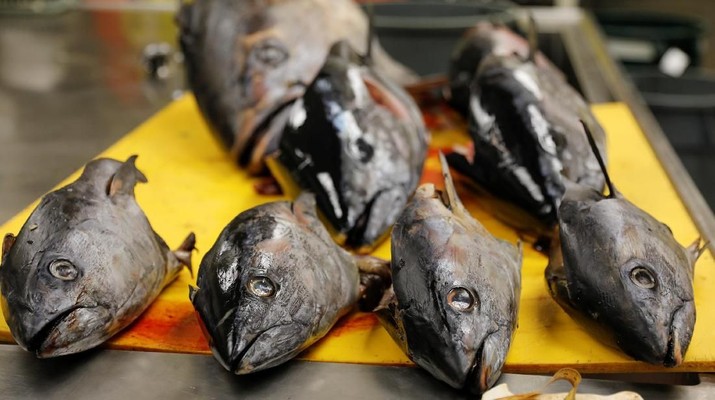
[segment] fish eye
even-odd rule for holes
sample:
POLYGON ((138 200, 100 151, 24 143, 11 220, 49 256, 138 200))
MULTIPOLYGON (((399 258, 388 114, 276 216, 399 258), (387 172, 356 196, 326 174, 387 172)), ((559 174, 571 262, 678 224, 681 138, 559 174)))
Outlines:
POLYGON ((637 266, 631 270, 630 274, 630 278, 634 284, 641 288, 647 289, 651 289, 655 287, 656 283, 655 278, 649 270, 641 266, 637 266))
POLYGON ((56 260, 51 262, 49 266, 49 271, 51 275, 58 279, 65 281, 71 281, 76 279, 78 275, 78 272, 75 266, 70 262, 66 260, 56 260))
POLYGON ((460 312, 464 312, 469 311, 474 307, 475 303, 475 299, 471 292, 467 289, 463 287, 454 287, 448 292, 447 297, 447 301, 450 306, 455 310, 460 312))
POLYGON ((271 297, 275 294, 276 290, 276 286, 270 278, 263 276, 253 276, 249 281, 247 286, 249 291, 256 296, 264 298, 271 297))
POLYGON ((288 52, 281 43, 275 40, 268 40, 256 46, 254 52, 256 59, 263 64, 275 67, 283 63, 288 57, 288 52))

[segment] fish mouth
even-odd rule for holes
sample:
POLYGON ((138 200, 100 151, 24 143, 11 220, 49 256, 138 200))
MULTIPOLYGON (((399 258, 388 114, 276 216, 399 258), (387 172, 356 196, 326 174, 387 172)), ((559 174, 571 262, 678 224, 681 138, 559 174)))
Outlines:
MULTIPOLYGON (((237 375, 243 375, 269 367, 268 363, 264 363, 256 366, 246 362, 246 356, 253 347, 262 337, 262 336, 275 327, 271 327, 260 331, 247 341, 236 341, 229 338, 218 343, 214 341, 212 336, 204 333, 209 341, 211 350, 214 356, 220 364, 227 370, 237 375)), ((204 329, 203 320, 198 318, 203 330, 204 329)))
POLYGON ((679 365, 683 362, 683 358, 689 344, 692 333, 692 327, 688 325, 689 312, 693 307, 693 300, 686 302, 675 310, 671 319, 668 336, 665 355, 663 361, 664 367, 674 367, 679 365))
POLYGON ((238 130, 231 148, 231 155, 243 166, 257 163, 262 156, 276 150, 276 146, 283 131, 291 106, 303 95, 304 86, 298 85, 300 90, 294 90, 283 97, 272 106, 265 108, 260 107, 261 101, 252 106, 246 108, 240 113, 238 130))
POLYGON ((102 342, 101 333, 94 330, 97 324, 102 322, 102 315, 97 315, 95 320, 83 327, 83 321, 89 312, 97 310, 100 306, 89 306, 75 305, 60 313, 34 333, 25 343, 25 348, 40 358, 47 358, 84 351, 102 342), (88 325, 90 329, 86 329, 88 325))
POLYGON ((490 345, 487 349, 487 341, 496 334, 493 333, 486 336, 480 345, 475 355, 474 361, 465 380, 465 388, 475 393, 481 394, 488 390, 495 382, 501 374, 501 365, 495 365, 498 360, 498 356, 496 359, 490 354, 484 354, 488 351, 494 350, 490 345))
POLYGON ((58 327, 62 321, 69 317, 73 312, 82 306, 74 306, 59 314, 47 323, 31 337, 26 342, 26 349, 31 352, 35 353, 39 356, 43 350, 48 339, 57 326, 58 327))
POLYGON ((256 335, 247 343, 245 347, 236 354, 231 365, 231 369, 235 374, 240 375, 249 373, 253 371, 253 367, 248 369, 244 366, 244 359, 247 353, 251 350, 253 346, 267 330, 264 330, 256 335))
POLYGON ((245 342, 245 346, 241 346, 241 340, 237 343, 230 355, 230 361, 228 365, 230 371, 237 375, 244 375, 260 371, 281 363, 287 353, 282 353, 269 356, 271 357, 261 359, 256 361, 249 358, 251 356, 250 352, 254 349, 255 345, 268 333, 273 330, 279 328, 284 325, 279 325, 264 329, 255 334, 252 338, 245 342))

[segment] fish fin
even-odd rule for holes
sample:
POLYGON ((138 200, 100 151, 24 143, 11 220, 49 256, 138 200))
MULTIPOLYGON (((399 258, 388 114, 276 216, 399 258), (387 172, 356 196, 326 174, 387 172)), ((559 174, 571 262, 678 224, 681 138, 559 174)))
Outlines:
POLYGON ((398 315, 397 302, 395 294, 392 285, 384 292, 383 296, 378 305, 373 311, 381 324, 399 346, 405 354, 409 354, 406 335, 404 328, 398 315))
MULTIPOLYGON (((302 218, 307 215, 314 218, 317 218, 317 205, 315 196, 312 192, 304 191, 291 203, 291 210, 296 217, 300 220, 302 218)), ((308 223, 310 221, 300 221, 308 223)))
POLYGON ((440 150, 439 155, 442 170, 442 174, 444 181, 446 197, 442 199, 451 211, 458 212, 465 214, 469 214, 458 196, 449 168, 445 155, 440 150))
POLYGON ((391 286, 391 277, 390 262, 373 256, 362 255, 354 257, 360 274, 360 292, 359 307, 361 311, 371 311, 378 306, 385 292, 391 286))
POLYGON ((189 291, 189 298, 192 304, 196 295, 199 290, 199 288, 192 285, 188 285, 189 291))
POLYGON ((599 149, 595 142, 594 138, 590 129, 586 123, 582 120, 580 120, 583 127, 592 151, 598 162, 603 174, 609 191, 608 198, 616 198, 619 194, 612 182, 609 175, 603 158, 599 149))
POLYGON ((710 242, 703 242, 701 237, 698 237, 691 245, 686 248, 687 254, 690 260, 692 266, 694 266, 695 263, 704 252, 708 246, 710 242))
POLYGON ((528 12, 527 16, 528 18, 528 29, 527 36, 529 47, 529 51, 527 59, 530 62, 534 63, 536 55, 539 51, 538 46, 538 32, 537 25, 532 12, 528 12))
POLYGON ((0 262, 4 260, 7 255, 14 244, 16 240, 16 236, 15 236, 11 233, 7 233, 4 237, 2 244, 2 250, 0 258, 0 262))
POLYGON ((516 245, 518 260, 518 266, 522 266, 523 263, 524 249, 523 241, 520 239, 518 239, 516 245))
POLYGON ((561 242, 559 234, 559 225, 554 227, 554 233, 550 244, 548 264, 545 270, 545 277, 548 289, 551 295, 554 299, 570 301, 570 295, 568 287, 563 257, 561 242))
POLYGON ((367 9, 368 29, 367 36, 366 51, 364 57, 364 62, 368 65, 372 64, 373 51, 373 47, 375 39, 375 15, 374 6, 371 1, 366 5, 367 9))
POLYGON ((147 179, 143 173, 136 168, 135 162, 137 158, 137 155, 132 155, 121 165, 110 179, 107 189, 107 195, 113 197, 119 194, 134 195, 134 188, 138 182, 146 183, 147 179))
POLYGON ((387 280, 391 280, 390 261, 381 259, 377 257, 366 255, 355 256, 356 263, 360 273, 372 274, 381 276, 382 278, 387 280))
POLYGON ((192 231, 184 240, 180 246, 173 252, 174 255, 180 263, 188 269, 191 276, 193 277, 193 269, 192 265, 191 258, 192 253, 195 249, 196 238, 194 233, 192 231))

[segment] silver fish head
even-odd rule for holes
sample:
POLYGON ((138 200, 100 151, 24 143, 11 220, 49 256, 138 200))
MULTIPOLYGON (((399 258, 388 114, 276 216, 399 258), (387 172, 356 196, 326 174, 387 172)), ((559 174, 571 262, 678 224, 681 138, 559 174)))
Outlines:
POLYGON ((243 212, 226 227, 202 261, 197 280, 198 289, 192 290, 192 301, 215 357, 228 370, 238 374, 245 374, 273 367, 290 359, 325 334, 345 308, 357 300, 357 269, 348 254, 337 248, 316 217, 314 199, 303 196, 294 203, 282 202, 270 203, 243 212), (345 265, 347 274, 342 278, 334 268, 337 263, 345 265))
MULTIPOLYGON (((21 249, 15 251, 11 250, 0 272, 2 279, 2 309, 14 338, 20 346, 42 358, 51 357, 78 352, 94 346, 106 339, 106 331, 112 320, 112 310, 99 302, 100 297, 93 293, 96 289, 91 274, 91 270, 83 262, 84 257, 76 257, 65 251, 57 251, 29 254, 21 249), (26 266, 22 272, 12 271, 16 262, 26 266)), ((70 240, 81 240, 87 238, 75 238, 70 240)))
POLYGON ((184 3, 176 19, 180 29, 180 43, 185 56, 188 79, 203 113, 223 142, 242 165, 249 163, 256 147, 265 148, 273 143, 269 138, 279 134, 279 129, 273 123, 289 103, 299 97, 321 67, 329 46, 328 38, 322 32, 323 10, 311 7, 306 1, 209 0, 184 3))
POLYGON ((516 324, 520 287, 520 253, 514 246, 493 237, 462 206, 450 181, 448 177, 447 192, 438 191, 432 184, 421 185, 396 224, 392 234, 393 286, 397 302, 395 315, 406 341, 403 345, 412 359, 439 379, 456 388, 465 388, 481 394, 493 385, 500 375, 516 324))
POLYGON ((570 302, 590 317, 608 328, 620 348, 636 359, 667 366, 680 365, 692 337, 696 315, 693 299, 693 265, 701 250, 696 245, 686 249, 675 240, 669 228, 619 195, 604 197, 592 190, 591 198, 574 199, 568 191, 560 208, 560 236, 570 302))
MULTIPOLYGON (((143 261, 137 260, 136 243, 128 235, 140 234, 122 231, 125 225, 115 220, 109 204, 112 200, 105 192, 113 174, 126 165, 114 160, 103 159, 91 162, 80 179, 72 184, 46 195, 21 229, 17 237, 6 235, 0 275, 0 287, 2 294, 2 310, 13 336, 20 346, 43 358, 79 352, 100 344, 119 329, 114 317, 123 306, 133 307, 133 303, 124 301, 135 294, 140 296, 146 288, 136 284, 135 276, 126 273, 126 266, 143 261)), ((133 183, 124 181, 126 190, 133 190, 133 183)), ((129 174, 134 168, 132 159, 126 168, 129 174)), ((153 242, 148 242, 147 248, 154 251, 153 242)), ((122 217, 130 219, 135 217, 126 213, 122 217)), ((150 257, 143 257, 148 263, 153 261, 150 257)), ((127 199, 113 199, 122 202, 127 199)))

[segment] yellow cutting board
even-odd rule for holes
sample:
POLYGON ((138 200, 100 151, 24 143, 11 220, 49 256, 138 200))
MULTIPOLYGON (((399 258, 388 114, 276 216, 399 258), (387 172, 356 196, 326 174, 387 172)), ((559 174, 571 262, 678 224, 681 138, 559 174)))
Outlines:
MULTIPOLYGON (((256 181, 236 167, 209 132, 198 111, 193 97, 188 95, 173 103, 100 155, 123 160, 134 153, 139 155, 137 165, 148 177, 150 183, 137 187, 138 200, 158 233, 172 246, 177 246, 190 230, 196 233, 198 252, 193 255, 196 266, 227 223, 240 212, 256 205, 282 197, 256 195, 253 186, 256 181)), ((698 317, 692 342, 682 367, 667 369, 634 361, 621 353, 596 341, 557 306, 546 291, 543 274, 547 261, 544 255, 526 247, 523 267, 523 285, 518 327, 504 372, 547 373, 569 365, 582 372, 715 371, 715 351, 712 346, 712 333, 715 328, 715 262, 708 251, 698 262, 694 284, 698 317)), ((607 131, 610 171, 615 184, 626 197, 670 226, 680 243, 691 243, 699 233, 626 105, 616 103, 593 106, 594 112, 607 131)), ((209 353, 189 303, 187 286, 194 281, 186 271, 167 288, 140 319, 105 345, 110 348, 200 353, 209 353)), ((401 365, 411 364, 371 314, 355 312, 340 321, 329 335, 300 356, 306 360, 401 365)), ((472 194, 462 189, 461 197, 471 212, 496 236, 515 242, 518 235, 481 208, 472 194)), ((452 131, 433 131, 433 147, 446 146, 453 142, 468 143, 465 133, 452 131)), ((36 203, 0 227, 0 233, 18 231, 36 203)), ((433 150, 426 165, 423 181, 439 181, 439 167, 433 150)), ((13 341, 3 318, 0 322, 0 341, 13 341)), ((375 251, 376 256, 389 258, 389 243, 385 242, 375 251)), ((77 178, 76 172, 61 184, 65 184, 77 178)))

